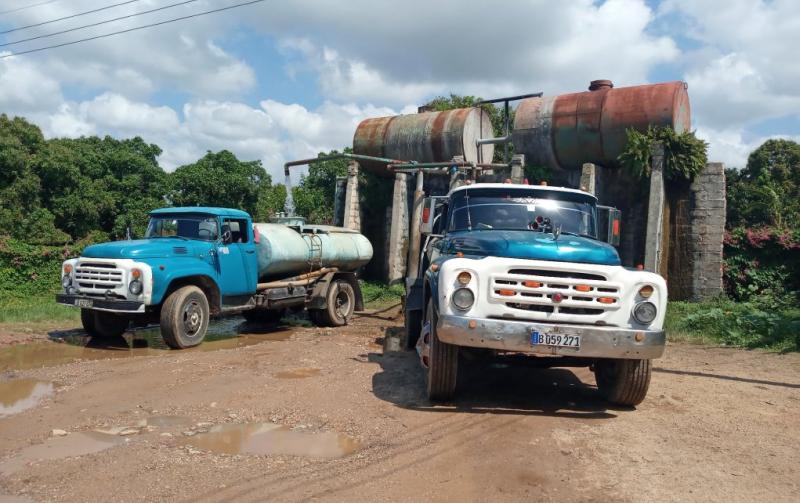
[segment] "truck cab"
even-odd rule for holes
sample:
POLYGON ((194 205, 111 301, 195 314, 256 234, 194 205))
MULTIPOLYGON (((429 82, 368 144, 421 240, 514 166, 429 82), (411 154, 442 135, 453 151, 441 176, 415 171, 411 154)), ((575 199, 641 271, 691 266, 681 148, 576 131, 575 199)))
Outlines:
MULTIPOLYGON (((323 258, 337 266, 342 265, 339 255, 350 241, 336 238, 338 230, 319 227, 302 228, 273 224, 261 224, 276 236, 262 236, 248 213, 237 209, 206 207, 178 207, 153 210, 143 239, 102 243, 87 247, 79 257, 63 262, 61 277, 63 292, 55 296, 58 303, 80 308, 83 327, 91 336, 108 337, 121 335, 129 326, 159 323, 164 342, 172 348, 185 348, 201 344, 212 316, 241 313, 249 320, 276 322, 287 308, 308 308, 312 319, 317 325, 334 326, 345 324, 354 311, 363 307, 359 286, 353 271, 371 257, 372 247, 345 264, 351 268, 326 267, 323 258), (260 272, 266 268, 278 269, 282 274, 270 277, 273 281, 259 283, 260 272)), ((365 237, 351 233, 348 240, 365 237)))
POLYGON ((568 188, 514 184, 473 184, 455 188, 444 198, 425 200, 421 235, 426 236, 419 279, 410 286, 407 304, 407 344, 416 348, 427 373, 429 397, 433 400, 447 400, 455 394, 459 350, 482 350, 491 354, 510 353, 526 354, 548 366, 589 366, 595 373, 598 387, 610 402, 632 406, 643 401, 649 386, 652 359, 662 356, 665 345, 664 320, 668 292, 663 278, 655 273, 623 267, 616 249, 609 243, 619 239, 619 211, 607 208, 599 226, 597 199, 592 194, 568 188))

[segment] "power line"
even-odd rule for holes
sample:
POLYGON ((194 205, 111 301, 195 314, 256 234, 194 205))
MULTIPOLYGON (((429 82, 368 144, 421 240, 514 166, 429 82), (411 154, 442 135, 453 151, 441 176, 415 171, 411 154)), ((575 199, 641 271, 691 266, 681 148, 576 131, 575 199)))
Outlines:
POLYGON ((0 15, 8 14, 25 10, 36 7, 45 5, 59 1, 60 0, 49 0, 43 2, 16 8, 3 11, 0 11, 0 15))
POLYGON ((10 42, 2 43, 1 42, 0 47, 10 46, 39 39, 47 38, 83 29, 97 26, 154 12, 155 12, 183 5, 197 1, 198 0, 186 0, 181 2, 161 7, 143 11, 111 19, 85 25, 73 28, 51 33, 18 40, 10 42))
POLYGON ((102 7, 95 9, 63 17, 42 22, 3 31, 0 31, 0 35, 49 24, 56 22, 81 16, 105 10, 139 1, 140 0, 127 0, 127 1, 102 7))
POLYGON ((251 0, 251 1, 240 3, 225 7, 197 13, 172 19, 118 31, 63 43, 4 55, 0 55, 0 59, 4 59, 20 55, 43 51, 50 49, 73 45, 83 42, 95 40, 110 37, 115 35, 127 33, 148 28, 167 24, 179 21, 219 12, 262 2, 266 0, 251 0))

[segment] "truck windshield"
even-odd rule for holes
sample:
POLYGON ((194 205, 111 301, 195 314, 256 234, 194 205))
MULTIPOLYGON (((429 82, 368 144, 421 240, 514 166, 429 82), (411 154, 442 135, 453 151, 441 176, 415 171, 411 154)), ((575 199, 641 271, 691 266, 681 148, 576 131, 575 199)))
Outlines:
POLYGON ((145 235, 146 238, 172 237, 180 237, 190 239, 196 239, 210 241, 215 241, 218 237, 218 224, 216 218, 212 217, 197 215, 182 215, 178 216, 174 215, 152 216, 145 235))
POLYGON ((557 227, 564 233, 596 238, 596 202, 588 196, 576 193, 536 189, 498 189, 468 189, 454 193, 451 202, 451 213, 449 231, 466 230, 526 230, 552 233, 557 227))

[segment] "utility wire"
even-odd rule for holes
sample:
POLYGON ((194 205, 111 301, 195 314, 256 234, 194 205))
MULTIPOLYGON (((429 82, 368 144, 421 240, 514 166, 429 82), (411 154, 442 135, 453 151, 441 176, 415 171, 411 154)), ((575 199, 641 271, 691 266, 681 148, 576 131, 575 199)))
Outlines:
POLYGON ((16 8, 3 11, 0 11, 0 15, 8 14, 25 10, 36 7, 45 5, 59 1, 60 0, 49 0, 43 2, 16 8))
POLYGON ((139 1, 140 0, 127 0, 127 1, 106 6, 99 8, 54 19, 29 25, 2 31, 0 31, 0 35, 49 24, 56 22, 81 16, 97 12, 132 3, 139 1))
POLYGON ((183 5, 197 1, 198 0, 186 0, 181 2, 161 7, 143 11, 123 16, 64 30, 9 42, 4 43, 0 43, 0 47, 10 46, 34 40, 46 38, 83 29, 97 26, 150 13, 167 9, 183 5))
POLYGON ((228 10, 258 3, 266 0, 252 0, 250 1, 232 5, 225 7, 202 12, 163 21, 140 26, 128 29, 95 36, 77 40, 59 44, 32 49, 15 53, 0 55, 0 59, 4 59, 20 55, 43 51, 50 49, 73 45, 83 42, 95 40, 110 37, 115 35, 127 33, 148 28, 167 24, 179 21, 228 10))

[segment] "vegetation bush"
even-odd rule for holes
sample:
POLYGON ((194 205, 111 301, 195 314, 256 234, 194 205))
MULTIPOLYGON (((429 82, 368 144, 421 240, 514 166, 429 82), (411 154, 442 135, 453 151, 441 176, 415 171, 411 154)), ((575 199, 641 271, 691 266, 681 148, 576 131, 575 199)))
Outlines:
POLYGON ((652 145, 656 142, 662 143, 664 150, 664 175, 667 180, 692 180, 706 165, 708 161, 707 156, 708 145, 704 140, 697 138, 694 132, 677 133, 670 127, 662 127, 650 126, 646 132, 641 132, 634 129, 627 129, 627 143, 624 151, 619 157, 620 164, 637 178, 649 178, 651 166, 650 162, 652 145))

